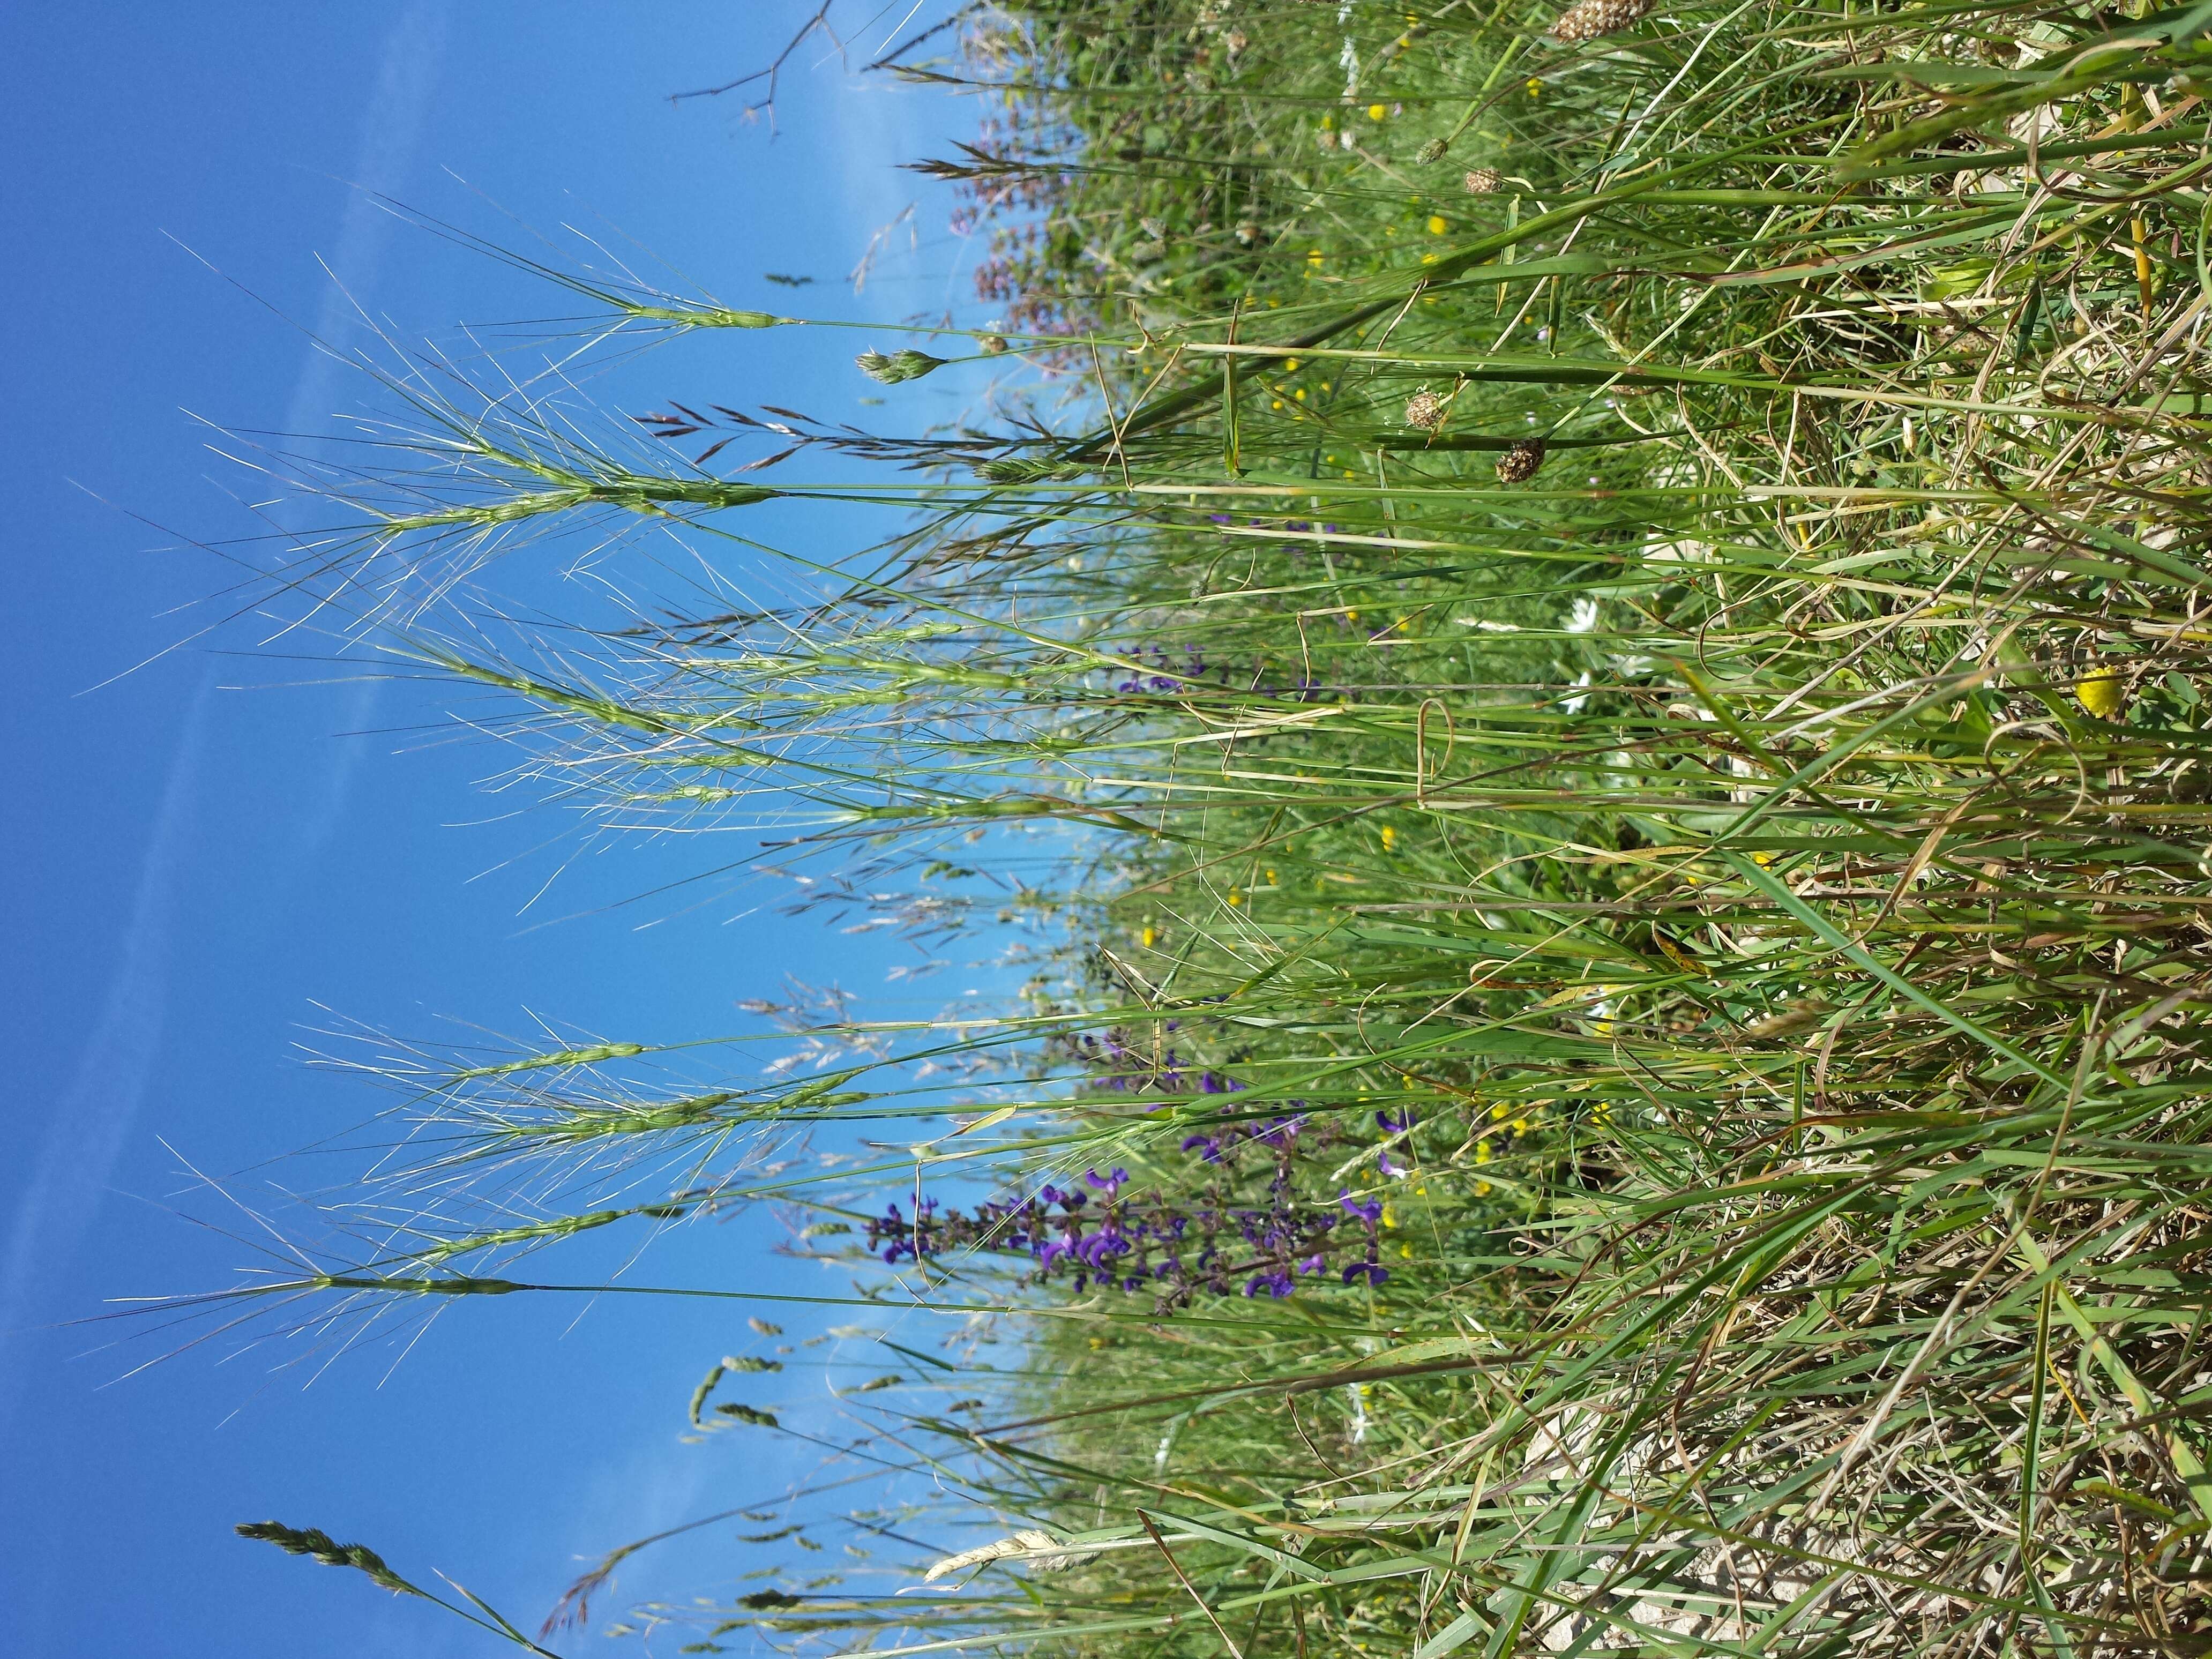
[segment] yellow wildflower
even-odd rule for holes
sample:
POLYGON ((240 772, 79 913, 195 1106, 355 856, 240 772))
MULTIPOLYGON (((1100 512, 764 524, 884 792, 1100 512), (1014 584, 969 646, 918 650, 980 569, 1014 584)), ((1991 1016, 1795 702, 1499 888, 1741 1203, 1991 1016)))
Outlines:
POLYGON ((2101 668, 2091 671, 2074 686, 2074 695, 2085 711, 2099 720, 2112 720, 2119 717, 2127 701, 2128 690, 2125 680, 2115 669, 2101 668))

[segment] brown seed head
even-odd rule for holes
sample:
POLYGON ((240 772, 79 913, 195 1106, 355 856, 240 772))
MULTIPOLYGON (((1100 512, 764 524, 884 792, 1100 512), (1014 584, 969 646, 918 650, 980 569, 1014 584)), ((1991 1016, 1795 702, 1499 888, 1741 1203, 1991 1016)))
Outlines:
POLYGON ((1550 32, 1555 40, 1565 44, 1575 44, 1623 31, 1640 21, 1651 9, 1654 0, 1578 0, 1556 20, 1550 32))
POLYGON ((1531 437, 1518 441, 1502 456, 1497 465, 1496 472, 1499 482, 1509 484, 1522 483, 1534 477, 1542 464, 1547 452, 1546 441, 1540 437, 1531 437))
POLYGON ((1471 195, 1486 195, 1495 193, 1499 190, 1503 183, 1502 176, 1497 169, 1484 167, 1470 170, 1465 173, 1463 182, 1466 191, 1471 195))
POLYGON ((1408 401, 1404 412, 1405 423, 1410 428, 1426 432, 1435 432, 1442 427, 1446 417, 1448 405, 1446 398, 1433 391, 1424 391, 1418 393, 1408 401))

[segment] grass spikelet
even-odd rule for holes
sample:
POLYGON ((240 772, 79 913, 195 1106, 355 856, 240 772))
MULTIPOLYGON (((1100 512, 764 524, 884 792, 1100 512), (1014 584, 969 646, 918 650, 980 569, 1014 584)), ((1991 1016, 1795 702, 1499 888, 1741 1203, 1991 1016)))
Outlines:
POLYGON ((891 355, 872 350, 864 352, 855 358, 856 364, 872 380, 885 385, 896 385, 927 376, 948 361, 916 349, 906 349, 891 355))

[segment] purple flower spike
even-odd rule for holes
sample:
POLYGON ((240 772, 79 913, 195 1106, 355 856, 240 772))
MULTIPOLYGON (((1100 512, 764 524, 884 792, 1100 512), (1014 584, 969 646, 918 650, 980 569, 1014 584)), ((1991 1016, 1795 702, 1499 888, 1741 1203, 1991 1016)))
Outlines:
POLYGON ((1362 1261, 1351 1264, 1342 1271, 1341 1282, 1349 1287, 1356 1279, 1364 1276, 1370 1285, 1378 1285, 1387 1281, 1389 1276, 1389 1270, 1374 1262, 1362 1261))
POLYGON ((1405 1132, 1415 1127, 1419 1121, 1417 1115, 1409 1109, 1401 1118, 1394 1117, 1386 1111, 1376 1111, 1374 1120, 1382 1129, 1393 1133, 1405 1132))
POLYGON ((1073 1249, 1078 1259, 1093 1269, 1102 1269, 1109 1258, 1129 1253, 1130 1247, 1126 1238, 1119 1232, 1109 1230, 1103 1230, 1084 1238, 1073 1249))
POLYGON ((1129 1179, 1127 1170, 1117 1166, 1108 1176, 1101 1177, 1094 1169, 1086 1170, 1084 1178, 1087 1185, 1097 1190, 1104 1192, 1109 1200, 1116 1195, 1121 1187, 1129 1179))
POLYGON ((1298 1268, 1301 1273, 1310 1275, 1320 1273, 1325 1269, 1325 1255, 1317 1253, 1298 1262, 1298 1268))
POLYGON ((1379 1171, 1385 1176, 1395 1176, 1401 1172, 1400 1167, 1393 1163, 1387 1151, 1378 1152, 1377 1164, 1379 1171))
POLYGON ((1382 1211, 1381 1200, 1356 1200, 1350 1196, 1347 1189, 1340 1189, 1340 1205, 1346 1212, 1371 1224, 1379 1222, 1382 1211))

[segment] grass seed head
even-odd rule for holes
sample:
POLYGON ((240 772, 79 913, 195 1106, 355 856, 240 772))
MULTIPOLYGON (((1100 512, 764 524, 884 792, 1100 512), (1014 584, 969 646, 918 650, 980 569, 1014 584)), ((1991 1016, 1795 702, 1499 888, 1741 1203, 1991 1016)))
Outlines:
POLYGON ((1467 193, 1473 195, 1487 195, 1495 193, 1501 188, 1503 182, 1502 175, 1497 169, 1486 167, 1470 169, 1464 174, 1463 184, 1467 193))
POLYGON ((1563 44, 1576 44, 1623 31, 1643 19, 1651 8, 1652 0, 1580 0, 1557 18, 1551 30, 1553 38, 1563 44))
POLYGON ((1502 456, 1497 465, 1496 472, 1500 482, 1510 484, 1524 483, 1536 474, 1546 457, 1547 443, 1542 437, 1530 437, 1518 441, 1502 456))
POLYGON ((276 1521, 236 1524, 234 1532, 247 1539, 271 1543, 293 1554, 307 1556, 326 1565, 352 1567, 365 1573, 380 1586, 400 1594, 421 1595, 423 1592, 393 1572, 375 1551, 362 1544, 340 1544, 319 1528, 297 1528, 276 1521))
POLYGON ((1407 426, 1425 432, 1435 432, 1442 427, 1446 418, 1448 402, 1444 397, 1432 391, 1425 390, 1413 396, 1406 405, 1404 417, 1407 426))
POLYGON ((906 349, 890 356, 872 350, 861 353, 854 359, 857 365, 872 379, 884 385, 894 385, 921 378, 942 366, 946 360, 915 349, 906 349))

